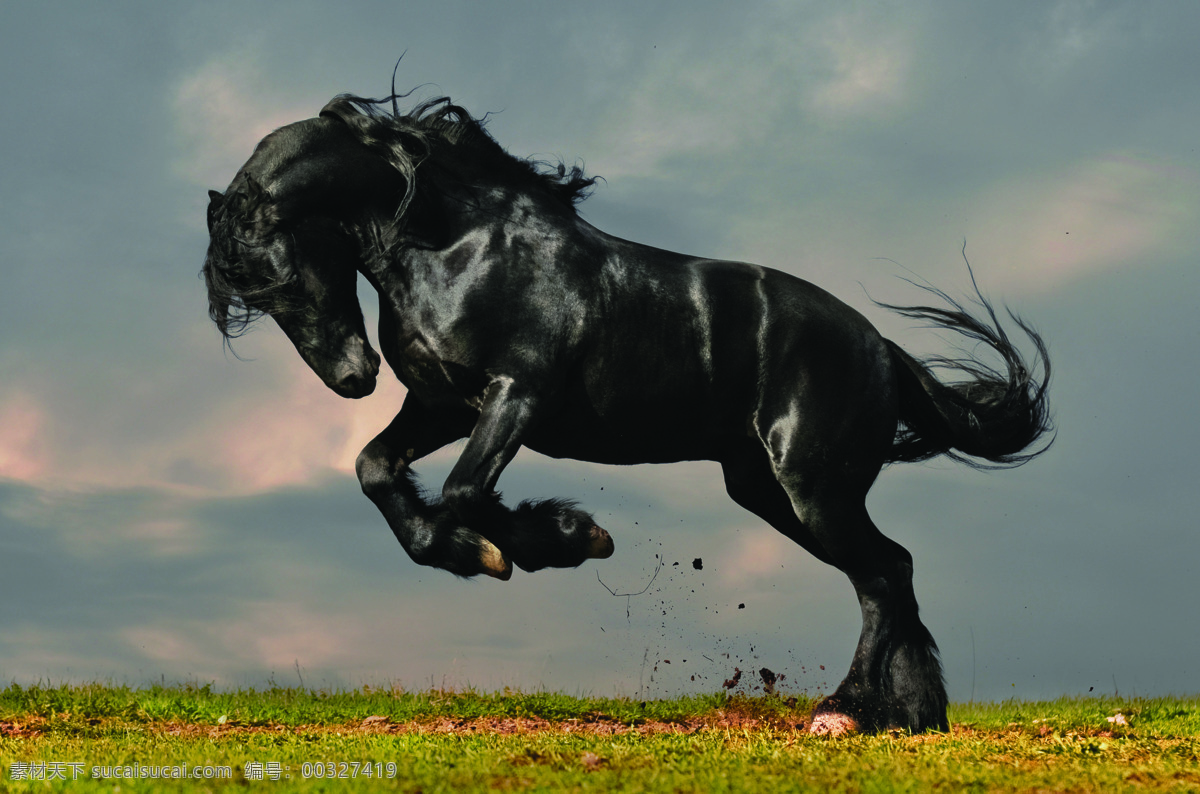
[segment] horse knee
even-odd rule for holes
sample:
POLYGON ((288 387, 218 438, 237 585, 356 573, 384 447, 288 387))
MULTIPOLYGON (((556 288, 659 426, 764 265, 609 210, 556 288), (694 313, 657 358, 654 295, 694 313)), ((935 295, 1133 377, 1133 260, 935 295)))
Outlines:
MULTIPOLYGON (((366 446, 356 459, 355 467, 357 476, 364 493, 370 496, 388 488, 393 485, 397 472, 393 471, 393 462, 383 445, 373 442, 366 446)), ((397 465, 404 467, 402 459, 397 465)))

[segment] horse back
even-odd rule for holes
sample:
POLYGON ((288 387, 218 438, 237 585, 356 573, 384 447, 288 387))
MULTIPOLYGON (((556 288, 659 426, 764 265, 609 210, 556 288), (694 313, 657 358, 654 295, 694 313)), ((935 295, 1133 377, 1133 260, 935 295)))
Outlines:
POLYGON ((544 423, 545 431, 529 446, 554 454, 615 462, 719 458, 723 449, 763 430, 756 425, 764 415, 781 412, 804 393, 833 405, 876 379, 887 358, 879 335, 861 315, 816 286, 779 271, 750 264, 690 257, 600 235, 604 243, 585 335, 574 358, 557 412, 544 423))

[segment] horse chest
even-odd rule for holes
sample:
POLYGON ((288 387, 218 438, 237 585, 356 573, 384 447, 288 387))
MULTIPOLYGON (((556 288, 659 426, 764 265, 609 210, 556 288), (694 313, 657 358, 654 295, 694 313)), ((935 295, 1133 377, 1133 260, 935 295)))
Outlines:
POLYGON ((400 381, 426 404, 442 404, 467 405, 477 409, 482 405, 483 394, 489 383, 485 373, 447 359, 423 339, 414 338, 401 345, 384 345, 384 354, 400 381))

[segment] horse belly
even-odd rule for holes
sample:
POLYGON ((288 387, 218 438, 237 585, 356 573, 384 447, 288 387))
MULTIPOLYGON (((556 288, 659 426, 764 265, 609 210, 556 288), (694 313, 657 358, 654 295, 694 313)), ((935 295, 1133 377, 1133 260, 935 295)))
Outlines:
POLYGON ((606 464, 668 463, 689 460, 707 460, 719 457, 719 450, 729 442, 710 427, 681 427, 655 423, 635 422, 585 421, 565 417, 560 421, 542 422, 524 445, 548 457, 573 459, 606 464))
POLYGON ((649 463, 712 459, 736 437, 744 436, 751 397, 746 388, 755 381, 728 372, 723 379, 714 379, 700 367, 668 366, 663 361, 656 368, 596 368, 589 375, 575 380, 558 405, 539 422, 536 433, 525 446, 551 456, 618 464, 649 463))

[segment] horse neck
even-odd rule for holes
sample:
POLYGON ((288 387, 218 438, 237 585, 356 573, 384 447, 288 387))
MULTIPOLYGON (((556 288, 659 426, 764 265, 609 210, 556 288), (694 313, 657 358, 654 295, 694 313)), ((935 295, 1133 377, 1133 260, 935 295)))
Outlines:
POLYGON ((426 264, 437 259, 437 252, 451 248, 467 236, 490 227, 498 227, 524 214, 543 217, 562 216, 563 221, 574 212, 552 196, 540 190, 503 183, 490 183, 481 180, 470 185, 459 184, 441 185, 433 196, 418 197, 408 209, 405 230, 402 234, 407 239, 393 251, 383 256, 365 260, 359 270, 381 295, 400 296, 411 288, 411 268, 419 259, 426 264))

